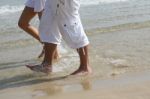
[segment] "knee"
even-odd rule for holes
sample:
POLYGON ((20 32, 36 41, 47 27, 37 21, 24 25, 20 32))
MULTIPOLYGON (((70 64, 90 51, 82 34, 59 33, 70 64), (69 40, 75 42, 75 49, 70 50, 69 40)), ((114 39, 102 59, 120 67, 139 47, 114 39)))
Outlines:
POLYGON ((21 29, 25 29, 28 25, 28 23, 21 21, 20 22, 19 20, 18 25, 21 29))

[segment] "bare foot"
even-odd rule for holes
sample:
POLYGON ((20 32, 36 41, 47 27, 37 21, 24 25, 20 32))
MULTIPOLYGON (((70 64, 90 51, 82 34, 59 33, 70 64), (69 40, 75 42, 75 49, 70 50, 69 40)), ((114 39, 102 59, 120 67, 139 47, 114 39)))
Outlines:
POLYGON ((71 74, 72 75, 87 75, 92 74, 92 70, 91 67, 86 68, 88 69, 84 69, 80 68, 76 70, 76 71, 71 74))
POLYGON ((52 67, 48 65, 44 64, 40 64, 38 65, 26 65, 26 67, 33 71, 38 72, 42 72, 48 74, 52 72, 52 67))

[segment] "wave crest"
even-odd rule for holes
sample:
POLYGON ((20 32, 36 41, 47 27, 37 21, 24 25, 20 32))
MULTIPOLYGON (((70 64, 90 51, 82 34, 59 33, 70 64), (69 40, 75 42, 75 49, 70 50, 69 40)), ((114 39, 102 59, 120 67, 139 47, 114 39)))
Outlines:
POLYGON ((5 6, 1 6, 0 9, 0 15, 11 13, 13 13, 21 11, 23 8, 23 6, 16 6, 4 5, 5 6))
POLYGON ((113 3, 122 2, 130 1, 128 0, 81 0, 81 4, 84 5, 96 5, 102 3, 107 3, 105 4, 109 3, 113 3))

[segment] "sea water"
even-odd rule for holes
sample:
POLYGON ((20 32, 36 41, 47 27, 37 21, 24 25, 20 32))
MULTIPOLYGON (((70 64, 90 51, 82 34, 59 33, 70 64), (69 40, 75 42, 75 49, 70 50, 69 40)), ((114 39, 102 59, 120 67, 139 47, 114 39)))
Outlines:
MULTIPOLYGON (((150 9, 150 0, 81 0, 81 7, 80 12, 83 25, 90 41, 89 56, 90 54, 90 64, 93 69, 93 73, 98 76, 103 77, 118 75, 123 73, 130 72, 145 70, 150 69, 149 64, 150 66, 150 9)), ((42 49, 42 47, 39 42, 35 40, 30 36, 18 27, 18 20, 24 7, 25 0, 1 0, 0 5, 0 75, 0 80, 1 84, 5 83, 5 82, 10 79, 27 80, 31 78, 26 75, 33 72, 25 68, 25 64, 35 63, 39 63, 43 60, 36 59, 42 49)), ((58 47, 61 57, 59 61, 54 63, 54 72, 59 72, 68 73, 68 74, 78 68, 79 64, 79 60, 78 55, 75 50, 70 49, 63 41, 58 47)), ((32 20, 31 24, 38 28, 39 19, 36 17, 32 20)))

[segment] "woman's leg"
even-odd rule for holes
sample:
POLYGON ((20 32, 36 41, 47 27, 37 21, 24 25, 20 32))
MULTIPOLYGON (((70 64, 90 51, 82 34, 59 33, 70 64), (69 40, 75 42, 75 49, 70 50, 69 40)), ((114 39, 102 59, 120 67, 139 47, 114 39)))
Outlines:
POLYGON ((41 19, 42 15, 42 14, 44 10, 40 12, 38 12, 39 21, 41 19))
POLYGON ((39 34, 37 29, 34 27, 30 25, 30 21, 34 18, 37 13, 33 11, 35 10, 34 9, 29 7, 25 7, 22 13, 18 23, 18 26, 32 36, 40 42, 39 34))
MULTIPOLYGON (((40 42, 41 42, 40 39, 38 30, 34 27, 30 25, 30 21, 34 18, 37 13, 33 11, 35 10, 34 9, 29 7, 25 7, 22 13, 18 23, 18 26, 28 33, 40 42)), ((54 56, 54 59, 57 59, 59 57, 58 52, 57 50, 54 56)), ((42 14, 43 11, 38 13, 39 19, 41 18, 42 14)), ((44 49, 41 54, 40 53, 39 58, 43 56, 44 54, 44 49)))

